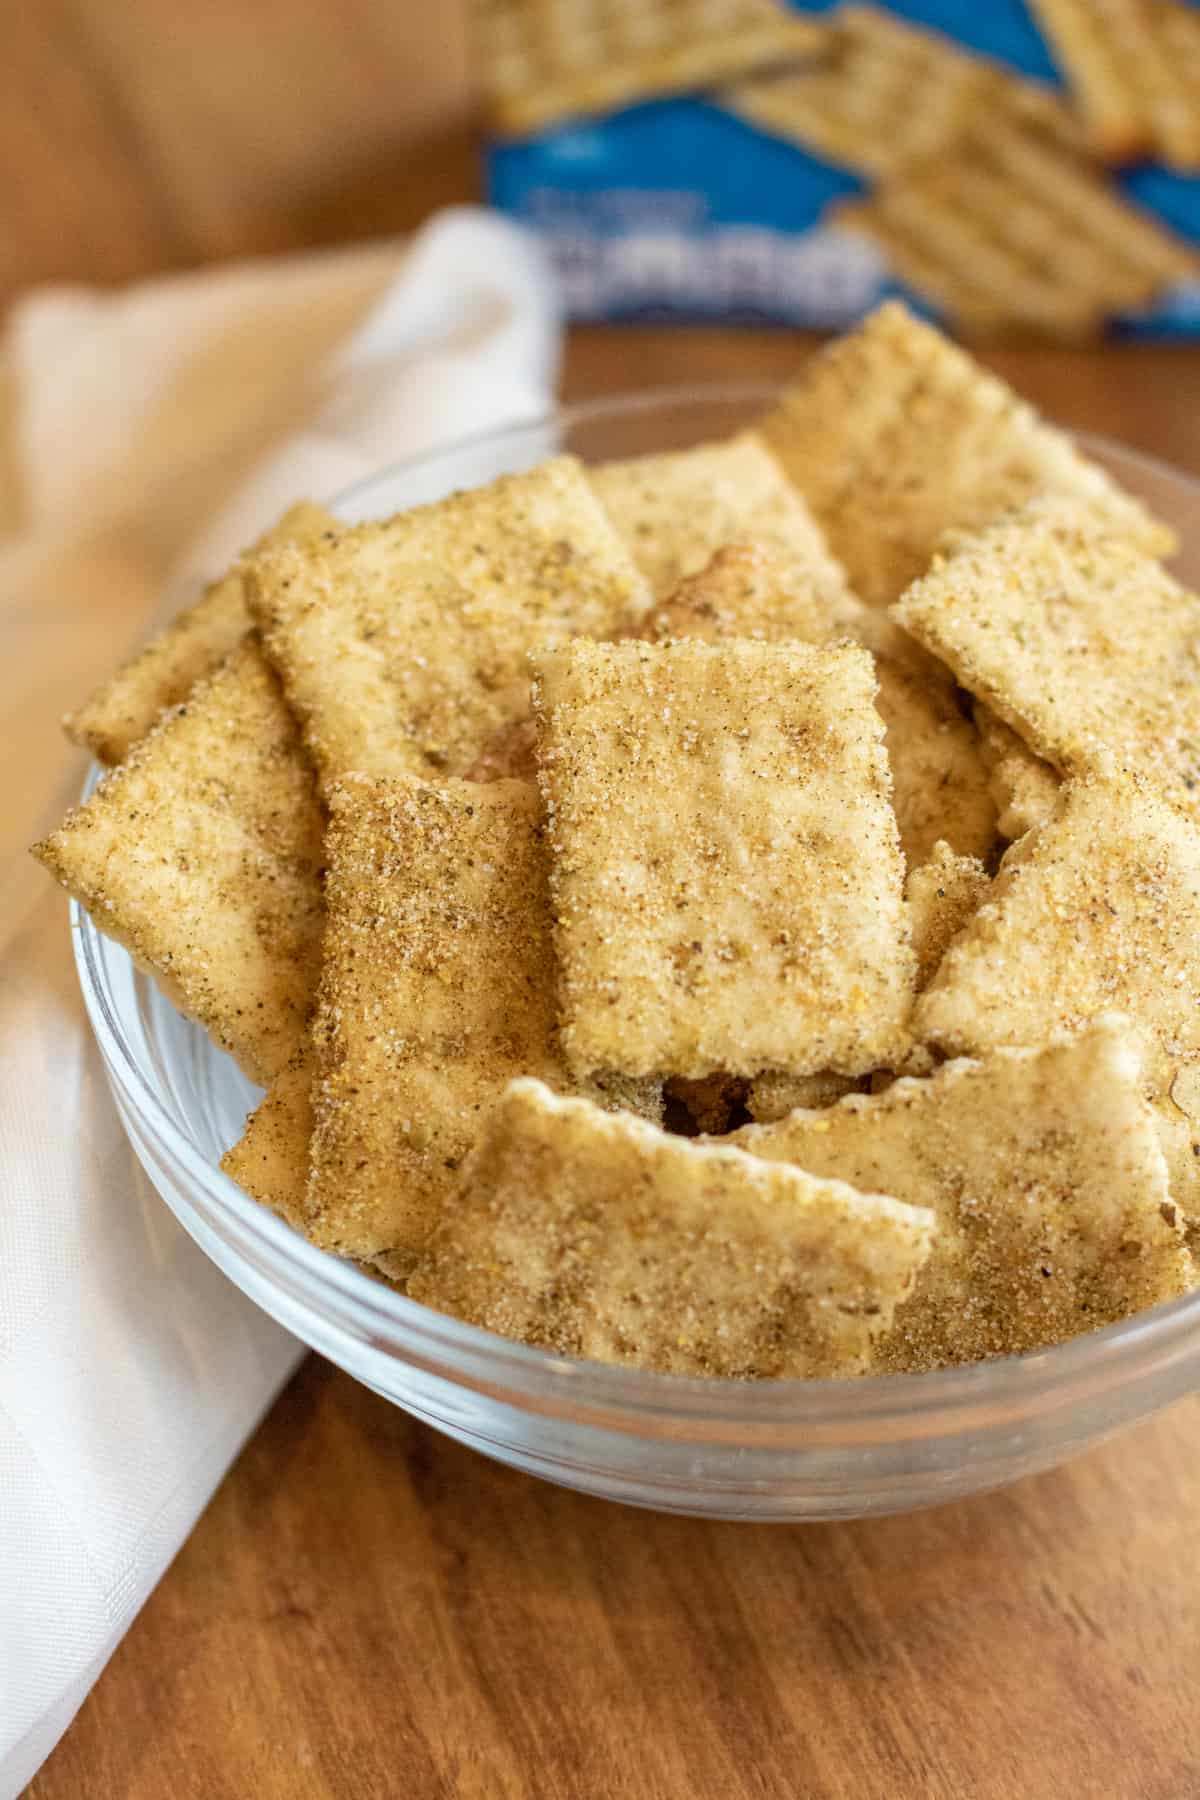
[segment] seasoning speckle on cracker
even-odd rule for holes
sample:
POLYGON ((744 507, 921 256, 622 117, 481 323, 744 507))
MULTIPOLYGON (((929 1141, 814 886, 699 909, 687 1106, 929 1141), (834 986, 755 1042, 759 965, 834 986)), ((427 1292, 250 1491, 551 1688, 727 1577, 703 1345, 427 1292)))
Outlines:
POLYGON ((273 674, 252 637, 180 707, 163 718, 91 795, 34 852, 52 874, 174 999, 257 1081, 266 1085, 301 1045, 316 982, 323 917, 321 884, 323 826, 311 769, 273 674))
POLYGON ((879 1095, 848 1097, 824 1112, 797 1112, 778 1124, 746 1127, 730 1140, 756 1156, 783 1159, 818 1176, 870 1191, 884 1183, 895 1197, 934 1207, 939 1219, 933 1252, 876 1353, 881 1368, 915 1370, 1044 1347, 1187 1291, 1196 1277, 1171 1197, 1152 1110, 1144 1097, 1136 1036, 1119 1017, 1037 1050, 999 1050, 976 1062, 952 1061, 926 1080, 900 1079, 879 1095))
POLYGON ((1200 598, 1188 592, 1156 561, 1093 512, 1069 500, 1038 498, 974 536, 957 535, 892 611, 896 621, 953 669, 961 684, 989 705, 1031 749, 1064 774, 1103 773, 1113 766, 1138 773, 1176 803, 1200 817, 1200 598))
POLYGON ((860 1074, 897 1051, 905 1038, 915 970, 901 894, 902 866, 869 656, 856 646, 762 645, 750 642, 598 645, 582 639, 535 656, 539 778, 547 809, 565 1050, 577 1072, 614 1067, 638 1074, 751 1075, 768 1068, 860 1074))
MULTIPOLYGON (((1131 495, 940 334, 891 304, 822 355, 759 425, 728 439, 587 468, 569 454, 378 523, 349 528, 301 506, 79 711, 71 729, 117 767, 34 853, 267 1093, 221 1161, 226 1174, 318 1247, 460 1319, 553 1352, 655 1371, 750 1380, 913 1372, 1042 1349, 1197 1287, 1200 1195, 1200 604, 1155 561, 1174 541, 1131 495)), ((849 8, 816 37, 888 32, 878 15, 849 8)))
POLYGON ((847 1376, 869 1367, 872 1347, 930 1251, 932 1213, 730 1149, 690 1143, 625 1114, 606 1114, 585 1100, 557 1098, 539 1082, 513 1082, 489 1120, 409 1286, 410 1297, 505 1335, 567 1354, 685 1374, 747 1378, 847 1376))
POLYGON ((575 458, 559 457, 536 468, 310 545, 285 545, 263 553, 246 566, 248 600, 326 788, 347 774, 412 775, 428 779, 463 776, 504 730, 528 716, 528 650, 582 632, 602 638, 636 626, 649 604, 650 594, 575 458))
POLYGON ((1070 495, 1094 507, 1152 556, 1172 551, 1175 535, 1076 449, 1068 436, 1043 422, 1031 407, 933 328, 919 321, 900 302, 888 302, 855 330, 821 351, 758 427, 807 500, 860 599, 886 606, 924 572, 946 531, 979 527, 1038 493, 1070 495))

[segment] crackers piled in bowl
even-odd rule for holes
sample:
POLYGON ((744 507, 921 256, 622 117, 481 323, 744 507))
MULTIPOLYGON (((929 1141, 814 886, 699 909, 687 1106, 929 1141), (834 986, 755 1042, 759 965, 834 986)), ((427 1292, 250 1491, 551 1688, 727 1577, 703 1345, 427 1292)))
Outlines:
POLYGON ((381 522, 347 528, 315 505, 296 509, 67 723, 112 772, 34 853, 267 1093, 223 1167, 312 1242, 403 1287, 414 1300, 553 1352, 683 1373, 753 1378, 917 1371, 1044 1347, 1190 1290, 1200 1227, 1200 604, 1163 567, 1173 534, 960 349, 892 304, 822 353, 758 423, 729 441, 590 469, 569 455, 381 522))

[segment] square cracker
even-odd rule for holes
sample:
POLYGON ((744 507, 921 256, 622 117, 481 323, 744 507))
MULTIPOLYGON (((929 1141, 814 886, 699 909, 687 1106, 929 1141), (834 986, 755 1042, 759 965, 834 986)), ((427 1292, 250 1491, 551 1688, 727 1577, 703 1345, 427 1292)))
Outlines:
POLYGON ((871 604, 887 605, 926 569, 941 538, 951 528, 977 528, 1041 490, 1072 495, 1094 506, 1150 554, 1168 554, 1175 546, 1174 534, 1076 450, 1068 436, 1050 427, 1007 387, 898 302, 888 302, 859 327, 818 354, 758 428, 805 497, 859 597, 871 604))
POLYGON ((939 838, 946 837, 960 854, 986 854, 995 839, 995 809, 976 731, 960 710, 949 672, 883 615, 849 600, 830 608, 812 584, 807 567, 777 548, 732 544, 717 552, 704 570, 686 579, 648 615, 638 634, 651 643, 692 636, 716 643, 735 636, 770 642, 826 642, 838 635, 852 635, 873 652, 878 686, 876 706, 885 724, 885 739, 893 780, 893 801, 903 849, 910 866, 926 859, 939 838))
POLYGON ((1113 762, 1144 774, 1169 798, 1193 813, 1200 811, 1200 598, 1188 592, 1158 563, 1086 510, 1069 501, 1042 498, 1031 502, 972 537, 958 537, 891 611, 903 626, 953 669, 961 683, 995 710, 1032 749, 1066 773, 1102 772, 1113 762))
POLYGON ((1200 21, 1193 5, 1172 0, 1109 0, 1101 7, 1092 0, 1029 0, 1035 17, 1048 37, 1052 54, 1063 70, 1085 122, 1090 149, 1104 161, 1120 164, 1153 155, 1179 171, 1194 172, 1200 168, 1200 21))
POLYGON ((793 565, 795 580, 803 579, 812 606, 832 620, 852 604, 847 583, 806 503, 759 436, 746 431, 729 440, 686 450, 597 465, 588 472, 591 484, 658 601, 665 599, 683 579, 702 570, 716 551, 735 543, 753 543, 793 565))
POLYGON ((779 1124, 745 1127, 730 1140, 758 1157, 785 1159, 820 1177, 875 1191, 883 1183, 900 1199, 934 1208, 938 1222, 932 1254, 876 1351, 879 1367, 918 1370, 1042 1348, 1187 1291, 1195 1277, 1169 1187, 1152 1111, 1143 1097, 1138 1049, 1125 1021, 1117 1018, 1039 1049, 996 1051, 980 1062, 950 1062, 926 1080, 901 1079, 879 1095, 849 1097, 824 1112, 798 1112, 779 1124))
POLYGON ((607 1115, 585 1101, 557 1099, 537 1081, 514 1081, 491 1117, 409 1289, 412 1298, 507 1336, 567 1354, 673 1372, 742 1378, 847 1376, 869 1366, 871 1346, 910 1287, 930 1247, 933 1214, 729 1150, 672 1137, 628 1115, 607 1115))
MULTIPOLYGON (((327 848, 327 928, 313 1039, 315 1069, 310 1179, 304 1206, 306 1229, 314 1241, 341 1254, 370 1260, 389 1252, 394 1273, 418 1253, 485 1114, 511 1077, 531 1073, 558 1087, 572 1086, 558 1043, 546 860, 536 789, 522 782, 424 784, 412 778, 380 779, 352 775, 332 791, 327 848)), ((630 1086, 609 1098, 653 1106, 658 1091, 630 1086)))
POLYGON ((575 458, 561 457, 519 474, 311 545, 281 545, 247 565, 247 594, 326 787, 350 772, 432 778, 463 775, 501 729, 529 715, 527 650, 583 631, 603 638, 639 622, 650 595, 575 458))
POLYGON ((837 229, 865 235, 881 248, 899 279, 954 321, 959 331, 992 334, 1004 330, 1079 339, 1097 335, 1113 313, 1143 308, 1173 286, 1194 279, 1199 265, 1194 250, 1076 158, 1011 122, 985 115, 919 164, 913 164, 865 198, 839 203, 831 221, 837 229))
POLYGON ((722 104, 760 129, 875 181, 888 181, 909 164, 936 155, 977 117, 1013 122, 1072 148, 1083 136, 1067 99, 1047 84, 1019 78, 1006 66, 964 49, 939 31, 926 30, 874 5, 841 5, 829 16, 828 36, 801 68, 755 76, 718 96, 722 104))
POLYGON ((1090 778, 1065 784, 1053 814, 1007 852, 988 898, 950 946, 914 1012, 914 1035, 947 1055, 982 1054, 1002 1046, 1036 1046, 1114 1009, 1128 1016, 1145 1036, 1145 1085, 1157 1105, 1174 1197, 1190 1216, 1200 1215, 1200 1111, 1190 1094, 1200 1057, 1200 829, 1141 784, 1090 778))
POLYGON ((1055 770, 1028 747, 1025 743, 985 702, 977 701, 972 710, 980 742, 980 751, 988 771, 989 790, 997 811, 997 829, 1003 838, 1013 842, 1050 815, 1058 798, 1060 779, 1055 770))
POLYGON ((302 1041, 317 972, 323 916, 321 882, 323 825, 311 770, 273 674, 252 637, 156 727, 34 853, 91 915, 100 929, 124 945, 182 1009, 196 1018, 253 1079, 264 1084, 283 1068, 302 1041))
POLYGON ((824 24, 796 16, 779 0, 625 0, 615 5, 580 6, 579 0, 474 0, 483 53, 481 63, 491 125, 503 135, 523 136, 576 117, 606 114, 655 97, 704 89, 801 54, 824 39, 824 24))
MULTIPOLYGON (((117 669, 64 724, 67 735, 108 765, 119 764, 164 712, 184 699, 197 681, 214 672, 250 629, 251 621, 244 602, 242 569, 239 565, 207 589, 202 598, 171 621, 143 649, 117 669)), ((339 524, 332 514, 318 504, 303 502, 291 508, 256 544, 255 551, 292 540, 310 541, 339 524)))
POLYGON ((596 644, 580 639, 534 655, 539 777, 547 804, 566 1052, 577 1072, 614 1068, 635 1075, 751 1075, 767 1067, 861 1073, 894 1054, 904 1037, 915 969, 900 892, 902 867, 869 656, 856 646, 765 645, 747 641, 596 644))

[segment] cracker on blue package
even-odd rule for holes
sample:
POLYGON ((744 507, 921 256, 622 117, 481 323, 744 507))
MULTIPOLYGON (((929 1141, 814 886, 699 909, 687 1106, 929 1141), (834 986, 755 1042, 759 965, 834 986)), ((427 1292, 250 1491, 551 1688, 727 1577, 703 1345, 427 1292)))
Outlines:
POLYGON ((562 278, 571 314, 579 320, 727 321, 841 329, 893 296, 966 338, 1185 337, 1200 334, 1200 60, 1200 0, 1161 0, 1152 14, 1136 0, 1111 0, 1102 17, 1078 0, 894 0, 877 6, 844 0, 646 0, 638 6, 589 6, 585 0, 477 0, 479 65, 489 109, 488 184, 493 203, 541 233, 562 278))

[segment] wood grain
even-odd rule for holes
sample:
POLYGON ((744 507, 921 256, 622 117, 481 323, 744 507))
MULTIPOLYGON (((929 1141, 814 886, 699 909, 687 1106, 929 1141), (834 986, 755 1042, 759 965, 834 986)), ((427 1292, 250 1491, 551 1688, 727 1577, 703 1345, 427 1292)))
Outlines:
POLYGON ((529 1480, 438 1437, 314 1358, 291 1384, 138 1621, 29 1797, 124 1796, 206 1800, 255 1794, 307 1800, 383 1795, 628 1800, 890 1797, 977 1800, 1066 1795, 1125 1800, 1181 1800, 1200 1791, 1200 1735, 1194 1667, 1200 1527, 1193 1459, 1200 1419, 1196 1398, 1064 1471, 944 1510, 894 1520, 796 1528, 716 1525, 628 1511, 529 1480))
MULTIPOLYGON (((30 1791, 33 1800, 369 1800, 373 1797, 524 1800, 879 1800, 1185 1800, 1200 1793, 1200 1400, 1191 1399, 1068 1469, 938 1512, 882 1522, 794 1528, 711 1525, 627 1511, 560 1491, 492 1465, 418 1425, 330 1367, 310 1358, 259 1430, 30 1791)), ((40 0, 0 16, 0 303, 45 277, 110 280, 214 258, 403 228, 435 205, 473 192, 460 4, 423 8, 404 0, 40 0)), ((987 359, 1053 415, 1200 469, 1200 351, 1130 348, 1107 352, 1005 351, 987 359)), ((714 379, 783 379, 805 351, 792 333, 576 332, 568 353, 568 393, 714 379)))

